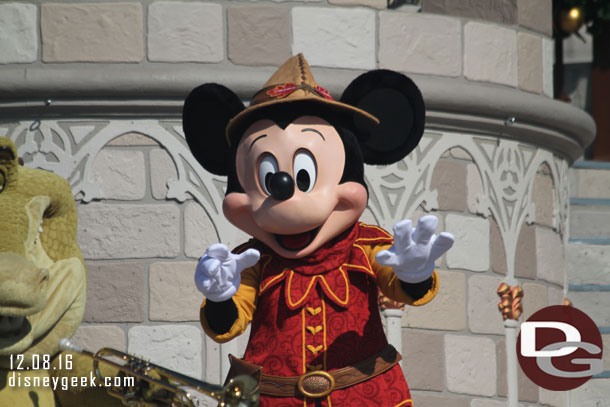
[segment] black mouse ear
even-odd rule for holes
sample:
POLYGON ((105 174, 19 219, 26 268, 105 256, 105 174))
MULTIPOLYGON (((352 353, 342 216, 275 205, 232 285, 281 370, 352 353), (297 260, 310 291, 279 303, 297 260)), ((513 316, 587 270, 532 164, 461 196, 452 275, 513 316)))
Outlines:
POLYGON ((357 77, 347 88, 341 97, 341 101, 364 110, 377 117, 381 121, 377 126, 358 116, 354 116, 353 121, 355 133, 360 143, 365 163, 370 164, 389 164, 399 161, 417 146, 423 134, 425 119, 425 105, 420 91, 411 79, 400 73, 388 70, 374 70, 357 77))
POLYGON ((226 126, 230 120, 245 108, 238 96, 228 88, 218 84, 208 83, 195 88, 189 95, 185 101, 183 109, 183 128, 189 148, 196 159, 207 171, 217 175, 228 175, 233 170, 234 164, 231 149, 226 138, 226 126))

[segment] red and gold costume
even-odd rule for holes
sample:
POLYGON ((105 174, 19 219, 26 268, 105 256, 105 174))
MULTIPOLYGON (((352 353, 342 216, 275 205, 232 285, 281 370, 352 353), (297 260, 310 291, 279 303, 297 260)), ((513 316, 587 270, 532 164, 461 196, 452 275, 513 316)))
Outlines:
MULTIPOLYGON (((238 317, 228 333, 219 335, 209 328, 204 312, 201 312, 201 323, 206 333, 218 342, 226 342, 243 333, 251 321, 252 325, 248 344, 243 360, 262 366, 264 373, 277 376, 300 376, 312 370, 331 371, 354 364, 378 353, 387 346, 377 302, 378 286, 388 298, 411 305, 423 305, 434 297, 438 289, 437 276, 435 271, 431 288, 420 300, 414 301, 405 293, 392 269, 378 265, 374 258, 378 252, 391 246, 393 237, 379 227, 358 223, 307 257, 298 259, 287 259, 278 256, 261 243, 252 240, 238 249, 243 250, 252 247, 261 251, 261 258, 255 266, 243 271, 240 288, 233 298, 238 311, 238 317)), ((412 406, 410 392, 398 363, 383 373, 348 388, 335 390, 316 404, 310 398, 261 396, 261 407, 313 406, 412 406)))

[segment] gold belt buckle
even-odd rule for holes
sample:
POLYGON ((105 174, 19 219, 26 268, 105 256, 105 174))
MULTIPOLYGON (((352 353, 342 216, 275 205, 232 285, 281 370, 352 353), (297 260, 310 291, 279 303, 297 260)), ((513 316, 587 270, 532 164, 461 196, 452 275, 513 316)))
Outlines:
POLYGON ((333 389, 335 384, 335 380, 327 371, 317 370, 305 374, 300 377, 297 386, 298 390, 307 397, 312 398, 319 398, 327 396, 333 389))

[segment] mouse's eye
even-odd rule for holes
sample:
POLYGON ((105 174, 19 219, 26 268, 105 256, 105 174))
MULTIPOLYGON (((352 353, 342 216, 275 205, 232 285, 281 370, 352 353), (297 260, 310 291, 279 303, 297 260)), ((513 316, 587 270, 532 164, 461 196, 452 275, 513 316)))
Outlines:
POLYGON ((258 176, 259 184, 261 188, 265 194, 270 195, 270 183, 272 175, 278 172, 278 167, 277 160, 269 153, 264 154, 259 162, 258 169, 258 176))
POLYGON ((308 193, 313 189, 316 181, 317 173, 315 160, 310 152, 305 150, 301 150, 295 155, 294 162, 294 167, 293 172, 296 184, 299 190, 308 193))

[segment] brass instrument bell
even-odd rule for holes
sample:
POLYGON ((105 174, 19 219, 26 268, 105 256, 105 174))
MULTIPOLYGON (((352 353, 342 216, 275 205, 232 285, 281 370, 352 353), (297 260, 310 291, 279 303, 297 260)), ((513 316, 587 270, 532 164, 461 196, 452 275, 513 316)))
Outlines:
POLYGON ((118 370, 118 376, 134 378, 126 385, 119 386, 114 384, 106 389, 108 394, 121 400, 123 405, 133 407, 202 407, 202 395, 216 399, 219 407, 256 407, 259 403, 259 391, 258 384, 253 377, 243 375, 230 380, 226 386, 214 385, 165 368, 129 354, 112 348, 103 348, 94 354, 75 345, 68 338, 62 338, 59 343, 60 349, 80 354, 92 359, 95 375, 100 382, 104 383, 106 378, 101 374, 99 367, 100 362, 118 370), (119 359, 116 363, 112 358, 119 359))

